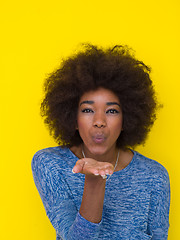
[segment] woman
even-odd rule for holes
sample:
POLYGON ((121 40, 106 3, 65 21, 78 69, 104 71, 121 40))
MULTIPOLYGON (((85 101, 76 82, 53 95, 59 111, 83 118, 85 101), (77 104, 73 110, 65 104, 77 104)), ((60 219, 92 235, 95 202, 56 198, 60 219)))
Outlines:
POLYGON ((144 143, 148 133, 156 118, 156 111, 159 106, 157 102, 151 79, 149 75, 151 69, 142 62, 136 59, 127 46, 116 46, 111 49, 103 49, 87 44, 83 50, 65 60, 60 67, 48 77, 45 83, 45 97, 41 106, 41 113, 45 118, 45 123, 49 126, 50 132, 57 142, 59 146, 44 149, 37 152, 34 156, 32 162, 32 169, 35 182, 48 216, 57 233, 57 239, 87 239, 120 239, 124 240, 151 239, 155 240, 166 239, 168 235, 169 219, 170 191, 168 174, 165 168, 157 162, 148 158, 133 150, 136 145, 144 143))

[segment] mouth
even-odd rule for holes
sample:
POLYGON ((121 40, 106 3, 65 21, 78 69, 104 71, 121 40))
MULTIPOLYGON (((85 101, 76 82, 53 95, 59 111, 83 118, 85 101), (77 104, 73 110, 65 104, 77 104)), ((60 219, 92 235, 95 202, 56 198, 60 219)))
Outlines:
POLYGON ((94 136, 92 137, 94 138, 92 138, 94 142, 99 144, 105 142, 106 138, 103 134, 99 135, 98 134, 94 136))

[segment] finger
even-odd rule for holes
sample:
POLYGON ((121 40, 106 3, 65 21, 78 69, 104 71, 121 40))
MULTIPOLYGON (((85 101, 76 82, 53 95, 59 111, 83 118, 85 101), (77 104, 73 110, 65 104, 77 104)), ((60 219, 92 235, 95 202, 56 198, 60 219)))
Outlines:
POLYGON ((105 170, 101 169, 100 168, 99 173, 101 176, 105 176, 106 174, 105 170))
POLYGON ((107 164, 102 166, 99 168, 99 174, 102 175, 112 175, 113 173, 113 165, 111 164, 107 164))
POLYGON ((107 175, 102 175, 100 176, 104 179, 107 179, 107 175))
POLYGON ((81 159, 77 161, 75 166, 73 167, 72 172, 75 173, 82 173, 83 172, 83 168, 85 163, 84 160, 81 159))

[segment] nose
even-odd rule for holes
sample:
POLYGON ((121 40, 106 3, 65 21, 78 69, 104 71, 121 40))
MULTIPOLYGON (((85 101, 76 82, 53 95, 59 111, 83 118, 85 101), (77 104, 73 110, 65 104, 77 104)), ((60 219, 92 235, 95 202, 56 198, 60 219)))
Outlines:
POLYGON ((104 113, 95 113, 94 116, 93 122, 93 126, 98 128, 102 128, 106 127, 106 118, 104 113))

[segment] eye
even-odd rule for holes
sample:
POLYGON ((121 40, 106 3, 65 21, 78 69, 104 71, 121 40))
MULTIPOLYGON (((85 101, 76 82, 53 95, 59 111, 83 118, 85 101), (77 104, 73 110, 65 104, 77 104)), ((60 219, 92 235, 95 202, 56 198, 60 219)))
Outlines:
POLYGON ((109 111, 108 109, 106 113, 114 114, 118 114, 120 112, 116 109, 109 109, 109 111))
POLYGON ((89 113, 93 112, 93 110, 88 108, 84 108, 86 109, 82 109, 81 112, 84 113, 89 113))

